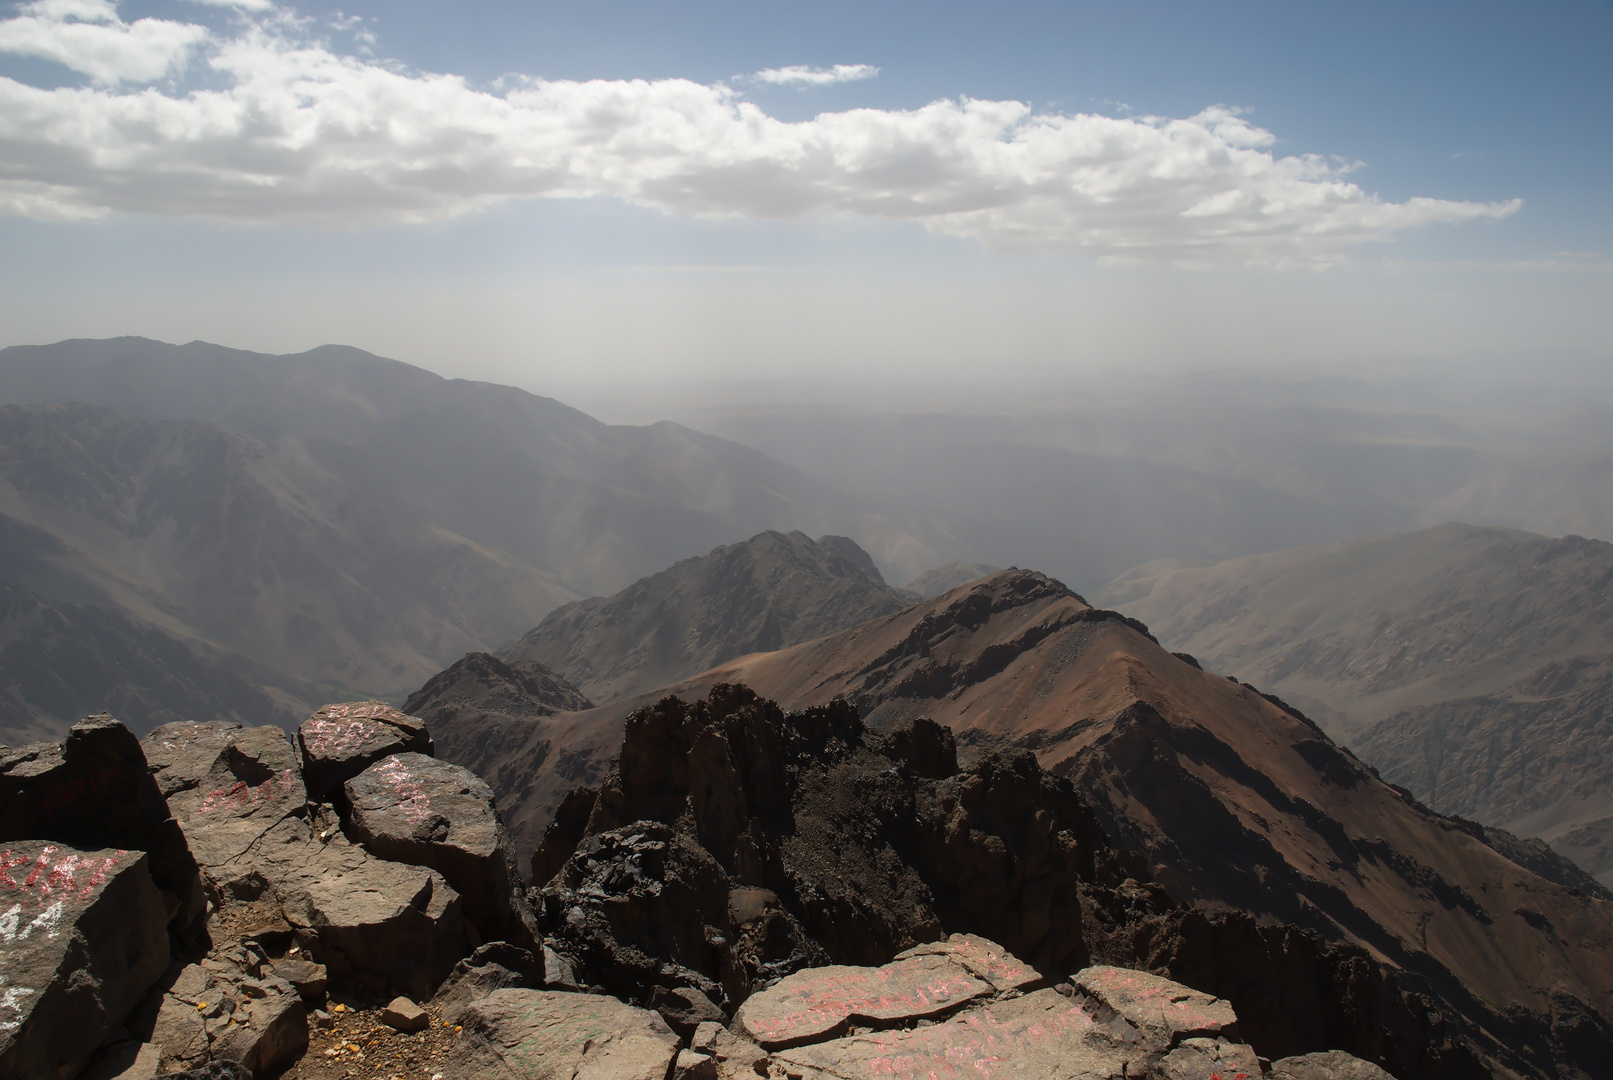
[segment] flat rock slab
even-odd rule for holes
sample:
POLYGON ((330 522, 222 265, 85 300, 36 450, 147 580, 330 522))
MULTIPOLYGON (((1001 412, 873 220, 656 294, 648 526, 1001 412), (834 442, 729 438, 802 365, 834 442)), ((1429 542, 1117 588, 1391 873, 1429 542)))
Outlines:
POLYGON ((994 994, 992 985, 974 976, 954 956, 929 954, 897 960, 880 968, 833 966, 799 971, 747 999, 735 1015, 735 1025, 764 1047, 784 1047, 824 1038, 850 1023, 892 1025, 949 1012, 971 1001, 994 994))
POLYGON ((884 1077, 912 1080, 976 1080, 997 1075, 1041 1080, 1107 1079, 1127 1075, 1127 1063, 1138 1054, 1094 1035, 1094 1020, 1075 1002, 1049 989, 969 1010, 940 1023, 904 1031, 871 1032, 773 1053, 773 1061, 789 1076, 812 1080, 861 1080, 884 1077))
POLYGON ((1185 1038, 1227 1036, 1235 1039, 1237 1032, 1237 1017, 1230 1003, 1164 978, 1133 970, 1103 966, 1084 969, 1071 979, 1078 990, 1111 1009, 1139 1031, 1148 1043, 1160 1049, 1170 1048, 1185 1038))
POLYGON ((273 726, 250 728, 227 722, 176 722, 157 727, 141 743, 146 759, 203 872, 217 888, 229 883, 218 881, 220 872, 242 856, 284 817, 303 813, 306 796, 296 756, 283 731, 273 726))
POLYGON ((658 1015, 605 996, 522 989, 499 989, 471 1006, 462 1017, 463 1035, 441 1070, 444 1080, 480 1080, 493 1077, 526 1080, 665 1080, 679 1051, 679 1039, 658 1015))
POLYGON ((897 961, 917 956, 938 955, 951 958, 960 964, 971 974, 990 983, 997 992, 1025 989, 1042 982, 1042 975, 994 942, 974 934, 952 934, 946 941, 922 944, 897 955, 897 961))
POLYGON ((349 835, 379 858, 435 868, 462 897, 467 915, 484 940, 506 940, 529 949, 538 947, 537 925, 523 894, 510 834, 499 816, 491 788, 468 769, 418 753, 389 754, 346 783, 349 835))
POLYGON ((300 726, 297 736, 304 780, 310 796, 316 800, 326 800, 339 793, 346 782, 382 758, 399 753, 434 754, 434 747, 424 722, 380 702, 326 704, 300 726))
POLYGON ((146 854, 115 849, 82 850, 56 844, 24 841, 0 845, 0 1075, 9 1080, 56 1080, 82 1071, 105 1035, 127 1015, 166 970, 169 958, 168 918, 162 895, 152 880, 146 854))
POLYGON ((1338 1050, 1333 1050, 1282 1058, 1274 1063, 1268 1080, 1396 1080, 1393 1076, 1375 1064, 1338 1050))

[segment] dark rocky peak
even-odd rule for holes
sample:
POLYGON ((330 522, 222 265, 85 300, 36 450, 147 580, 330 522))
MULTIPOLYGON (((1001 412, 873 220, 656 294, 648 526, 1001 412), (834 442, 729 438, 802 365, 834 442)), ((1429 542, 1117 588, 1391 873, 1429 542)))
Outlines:
POLYGON ((433 724, 453 722, 459 715, 473 713, 497 714, 515 717, 542 716, 594 708, 593 703, 576 687, 535 660, 519 660, 510 664, 487 652, 472 652, 438 674, 407 699, 403 707, 405 713, 423 717, 433 724))
POLYGON ((817 546, 837 556, 873 581, 884 584, 884 580, 871 556, 851 538, 834 535, 823 535, 816 540, 817 546))

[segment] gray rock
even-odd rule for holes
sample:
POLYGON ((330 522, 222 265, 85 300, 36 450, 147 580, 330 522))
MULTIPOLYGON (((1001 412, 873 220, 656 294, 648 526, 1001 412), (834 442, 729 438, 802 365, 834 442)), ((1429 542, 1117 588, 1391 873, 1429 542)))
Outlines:
POLYGON ((971 975, 965 967, 948 955, 929 954, 908 957, 879 968, 832 966, 800 971, 747 998, 734 1017, 734 1026, 765 1047, 785 1047, 822 1039, 854 1023, 892 1026, 953 1011, 969 1002, 994 993, 992 985, 971 975))
POLYGON ((167 968, 169 959, 168 912, 150 873, 146 854, 115 849, 84 850, 38 841, 0 844, 0 1075, 10 1080, 58 1080, 82 1070, 106 1035, 130 1013, 167 968))
POLYGON ((394 753, 418 753, 433 755, 434 747, 424 722, 383 703, 371 701, 325 705, 299 727, 297 742, 301 757, 303 777, 311 799, 326 801, 341 794, 342 785, 377 761, 394 753))
POLYGON ((671 1080, 717 1080, 717 1064, 714 1056, 689 1049, 679 1051, 673 1066, 671 1080))
POLYGON ((507 943, 495 942, 478 947, 470 956, 460 960, 432 999, 431 1004, 443 1021, 458 1025, 465 1009, 473 1002, 497 990, 515 988, 541 989, 546 985, 545 968, 533 954, 507 943))
POLYGON ((170 928, 181 943, 189 944, 203 929, 207 907, 197 867, 183 835, 148 768, 139 740, 123 725, 106 714, 81 719, 63 743, 40 743, 14 750, 0 747, 0 840, 45 840, 82 849, 120 849, 146 852, 148 873, 159 890, 169 894, 170 928))
POLYGON ((1269 1080, 1396 1080, 1393 1076, 1377 1065, 1339 1050, 1331 1050, 1288 1057, 1273 1062, 1269 1080))
POLYGON ((483 1080, 488 1077, 530 1080, 665 1080, 678 1054, 679 1039, 658 1015, 604 996, 506 988, 492 993, 465 1011, 463 1035, 441 1067, 444 1080, 483 1080))
POLYGON ((994 942, 974 934, 952 934, 944 941, 922 944, 898 954, 896 960, 932 955, 945 956, 960 965, 972 975, 989 983, 996 991, 1023 990, 1042 982, 1042 974, 994 942))
POLYGON ((284 818, 304 815, 306 795, 294 752, 281 729, 270 726, 247 728, 228 722, 177 722, 159 726, 143 740, 142 747, 153 774, 196 859, 215 904, 255 899, 263 885, 252 873, 254 847, 284 818))
POLYGON ((153 1080, 158 1074, 161 1058, 160 1048, 154 1044, 128 1041, 99 1053, 77 1080, 153 1080))
POLYGON ((350 809, 349 836, 380 858, 437 869, 461 897, 468 918, 484 940, 508 941, 532 950, 539 946, 536 923, 519 878, 511 837, 496 809, 493 792, 485 782, 465 768, 417 753, 389 754, 346 783, 345 792, 350 809))
POLYGON ((318 1001, 324 997, 328 980, 328 973, 325 966, 305 960, 285 959, 275 963, 272 968, 272 974, 276 977, 284 980, 296 989, 305 1002, 318 1001))
POLYGON ((670 1026, 684 1038, 690 1037, 700 1024, 707 1022, 724 1023, 727 1018, 721 1009, 697 989, 690 987, 654 987, 649 1005, 665 1019, 670 1026))
POLYGON ((427 1000, 461 957, 471 950, 459 895, 434 870, 376 859, 338 836, 323 846, 304 842, 287 845, 289 859, 264 864, 285 916, 314 960, 328 967, 332 979, 355 981, 376 989, 395 988, 418 1000, 427 1000))
POLYGON ((1142 1064, 1142 1055, 1095 1032, 1095 1021, 1078 1004, 1050 989, 970 1009, 941 1023, 904 1030, 872 1032, 775 1052, 772 1063, 790 1076, 811 1080, 832 1080, 852 1076, 892 1077, 898 1080, 928 1080, 930 1076, 965 1077, 988 1075, 1039 1077, 1115 1077, 1147 1074, 1128 1063, 1142 1064))
POLYGON ((690 1039, 690 1049, 713 1058, 718 1075, 724 1078, 756 1076, 756 1065, 768 1056, 755 1042, 734 1033, 715 1020, 699 1023, 690 1039))
POLYGON ((1224 1039, 1192 1037, 1186 1039, 1167 1053, 1154 1069, 1160 1080, 1204 1080, 1208 1077, 1219 1076, 1226 1080, 1261 1080, 1263 1074, 1257 1055, 1248 1046, 1224 1039))
POLYGON ((292 985, 278 978, 261 981, 260 988, 264 992, 250 997, 235 1008, 223 1030, 211 1035, 210 1055, 214 1061, 239 1062, 250 1074, 271 1073, 302 1055, 306 1050, 309 1039, 307 1012, 299 994, 292 985))
POLYGON ((235 950, 219 950, 171 975, 146 1037, 161 1048, 163 1068, 175 1071, 224 1062, 238 1063, 250 1073, 274 1072, 306 1052, 309 1035, 308 1012, 294 985, 278 977, 255 978, 227 955, 235 950))
POLYGON ((1117 1014, 1138 1031, 1149 1044, 1164 1050, 1186 1038, 1226 1036, 1229 1040, 1237 1038, 1237 1017, 1230 1003, 1163 978, 1142 972, 1106 966, 1086 968, 1071 979, 1077 989, 1117 1014))
POLYGON ((165 1080, 253 1080, 252 1074, 237 1062, 221 1061, 185 1071, 165 1074, 165 1080))

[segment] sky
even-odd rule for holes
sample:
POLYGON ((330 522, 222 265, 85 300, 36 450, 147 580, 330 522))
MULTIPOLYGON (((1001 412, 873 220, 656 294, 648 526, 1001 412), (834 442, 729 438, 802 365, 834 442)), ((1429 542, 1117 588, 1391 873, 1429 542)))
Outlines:
POLYGON ((0 345, 131 334, 278 352, 341 341, 456 376, 495 379, 549 392, 824 380, 887 387, 996 382, 1038 388, 1090 371, 1157 373, 1248 364, 1292 371, 1433 364, 1581 365, 1613 359, 1613 3, 1472 3, 442 3, 425 0, 295 6, 267 0, 33 0, 0 8, 0 345))

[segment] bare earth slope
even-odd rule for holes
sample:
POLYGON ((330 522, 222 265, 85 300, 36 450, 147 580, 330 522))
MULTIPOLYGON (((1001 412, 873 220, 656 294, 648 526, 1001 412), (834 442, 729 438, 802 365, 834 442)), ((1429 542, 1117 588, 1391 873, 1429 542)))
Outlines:
POLYGON ((1436 809, 1546 840, 1610 884, 1613 879, 1613 638, 1613 545, 1572 536, 1554 539, 1511 530, 1450 524, 1433 529, 1250 557, 1198 569, 1151 563, 1119 578, 1103 599, 1148 622, 1170 647, 1184 649, 1212 668, 1245 679, 1315 712, 1367 760, 1436 809))
MULTIPOLYGON (((1231 908, 1360 944, 1385 963, 1413 974, 1444 1007, 1471 1018, 1503 1044, 1558 1026, 1581 1027, 1605 1042, 1613 1012, 1613 904, 1547 881, 1497 853, 1468 827, 1410 801, 1304 721, 1247 687, 1180 661, 1116 613, 1095 610, 1055 581, 1031 572, 1007 571, 920 605, 818 641, 739 659, 669 689, 696 696, 717 682, 743 682, 792 709, 845 697, 878 729, 920 714, 951 726, 975 749, 1028 748, 1050 771, 1073 779, 1116 841, 1140 851, 1174 899, 1211 910, 1231 908)), ((481 770, 492 756, 542 754, 550 774, 530 776, 526 802, 499 791, 520 841, 528 851, 569 781, 596 781, 619 740, 626 713, 655 694, 590 712, 552 718, 524 731, 518 722, 487 730, 433 728, 445 755, 481 770)))
POLYGON ((653 690, 747 653, 772 650, 836 632, 908 606, 909 597, 885 584, 869 556, 846 537, 825 537, 815 542, 799 531, 786 534, 770 531, 680 563, 641 580, 616 595, 583 600, 559 608, 502 654, 506 660, 534 660, 557 672, 597 701, 606 702, 653 690))

